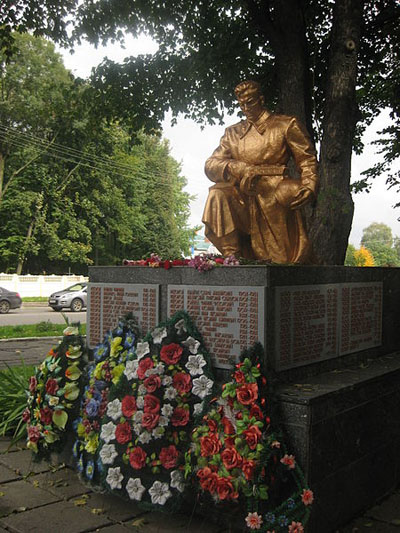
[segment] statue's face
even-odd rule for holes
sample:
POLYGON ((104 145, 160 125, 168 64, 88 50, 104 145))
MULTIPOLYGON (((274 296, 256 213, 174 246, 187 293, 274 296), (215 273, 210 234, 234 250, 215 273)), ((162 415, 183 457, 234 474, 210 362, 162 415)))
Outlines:
POLYGON ((242 111, 248 120, 252 121, 256 121, 261 114, 264 110, 264 99, 262 95, 256 90, 252 89, 248 89, 241 94, 238 98, 238 102, 242 111))

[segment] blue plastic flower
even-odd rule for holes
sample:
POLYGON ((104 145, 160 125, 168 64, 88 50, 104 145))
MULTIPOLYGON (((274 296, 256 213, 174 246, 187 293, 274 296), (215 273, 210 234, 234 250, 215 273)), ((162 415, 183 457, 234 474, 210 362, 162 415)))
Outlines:
POLYGON ((104 471, 103 470, 103 466, 100 456, 97 459, 96 463, 97 469, 100 472, 104 471))
POLYGON ((288 518, 284 515, 282 515, 278 517, 278 523, 280 527, 285 527, 287 526, 289 522, 288 518))
POLYGON ((293 509, 294 508, 296 504, 294 499, 293 498, 289 498, 287 501, 287 506, 289 509, 293 509))
POLYGON ((105 389, 108 385, 107 382, 106 382, 102 380, 95 380, 94 385, 95 388, 101 391, 101 390, 105 389))
POLYGON ((77 469, 79 473, 82 473, 84 469, 83 455, 80 455, 77 462, 77 469))
POLYGON ((91 480, 92 479, 93 479, 95 468, 94 462, 91 460, 89 460, 86 466, 86 470, 85 473, 87 478, 91 480))
POLYGON ((78 458, 80 442, 79 440, 76 440, 73 445, 72 451, 73 453, 74 458, 76 459, 78 458))
POLYGON ((99 344, 94 350, 94 358, 96 362, 100 362, 102 360, 106 358, 109 352, 109 345, 104 343, 103 344, 99 344))
POLYGON ((95 417, 98 413, 100 402, 92 398, 88 403, 85 408, 86 412, 89 417, 95 417))
POLYGON ((275 514, 271 512, 268 512, 265 516, 265 521, 270 524, 273 524, 275 522, 276 518, 275 514))
POLYGON ((72 424, 73 429, 76 433, 78 425, 78 424, 82 422, 82 418, 80 417, 76 417, 78 418, 75 418, 72 424))
POLYGON ((128 332, 125 339, 124 343, 124 347, 127 349, 131 348, 133 345, 135 341, 135 336, 133 333, 129 332, 128 332))

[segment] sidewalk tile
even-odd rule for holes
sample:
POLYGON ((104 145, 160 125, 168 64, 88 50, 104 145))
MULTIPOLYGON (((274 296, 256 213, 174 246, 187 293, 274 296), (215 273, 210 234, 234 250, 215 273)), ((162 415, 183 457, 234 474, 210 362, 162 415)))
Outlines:
MULTIPOLYGON (((92 530, 92 532, 107 533, 128 533, 129 531, 130 530, 123 525, 121 524, 112 524, 114 525, 107 526, 101 529, 92 530)), ((1 531, 0 529, 0 533, 2 533, 1 531)))
POLYGON ((58 532, 75 533, 80 533, 94 530, 110 524, 110 520, 106 516, 92 514, 81 508, 75 506, 71 503, 63 501, 15 514, 10 515, 0 520, 0 525, 16 533, 54 533, 58 532))
POLYGON ((23 480, 15 481, 6 484, 0 485, 0 492, 4 494, 0 499, 0 515, 4 517, 19 508, 31 509, 40 506, 55 502, 60 500, 60 498, 33 485, 23 480))
POLYGON ((362 517, 352 522, 343 528, 339 529, 336 533, 400 533, 400 528, 397 526, 374 520, 367 517, 362 517))
MULTIPOLYGON (((155 512, 151 512, 145 516, 145 523, 140 528, 140 533, 217 533, 221 531, 221 527, 215 525, 200 517, 190 517, 189 515, 177 514, 167 515, 163 513, 155 512)), ((131 529, 135 529, 131 525, 133 521, 123 524, 131 527, 131 529)))
POLYGON ((49 471, 51 467, 46 461, 38 462, 33 462, 33 454, 29 449, 10 453, 0 455, 0 463, 4 465, 18 473, 24 476, 30 473, 39 473, 49 471))
POLYGON ((66 467, 54 472, 51 471, 29 477, 28 480, 30 483, 37 484, 43 489, 53 494, 58 495, 66 499, 69 499, 90 492, 90 489, 81 483, 76 472, 66 467))
POLYGON ((10 481, 16 480, 21 478, 21 476, 17 474, 12 470, 2 465, 0 465, 0 483, 4 483, 10 481))
POLYGON ((378 505, 369 510, 366 514, 376 520, 384 521, 390 523, 395 520, 398 525, 398 529, 400 533, 400 492, 395 492, 388 498, 378 505))
POLYGON ((104 510, 104 514, 114 521, 123 522, 128 520, 132 520, 136 517, 144 514, 146 512, 141 509, 133 502, 128 502, 107 493, 103 494, 99 493, 91 493, 88 498, 87 505, 90 509, 100 509, 104 510))

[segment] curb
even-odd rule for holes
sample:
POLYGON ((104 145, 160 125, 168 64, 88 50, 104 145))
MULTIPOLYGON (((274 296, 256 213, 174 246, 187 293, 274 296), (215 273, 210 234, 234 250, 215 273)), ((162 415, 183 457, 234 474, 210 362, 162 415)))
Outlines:
MULTIPOLYGON (((63 336, 44 336, 40 337, 30 337, 14 338, 0 339, 0 343, 3 342, 17 342, 30 341, 51 340, 59 340, 63 338, 63 336)), ((81 335, 82 338, 86 338, 86 335, 81 335)))
POLYGON ((22 305, 22 307, 48 307, 48 302, 24 302, 23 300, 22 305))

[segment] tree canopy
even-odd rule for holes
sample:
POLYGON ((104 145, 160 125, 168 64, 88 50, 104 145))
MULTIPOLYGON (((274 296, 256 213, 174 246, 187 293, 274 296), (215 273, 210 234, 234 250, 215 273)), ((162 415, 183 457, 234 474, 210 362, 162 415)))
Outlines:
POLYGON ((8 60, 0 55, 0 270, 22 272, 23 267, 30 272, 50 271, 65 272, 70 267, 81 273, 87 264, 120 264, 124 257, 138 258, 156 252, 166 257, 176 257, 188 252, 193 232, 188 225, 190 195, 182 190, 186 184, 178 164, 169 154, 168 142, 136 131, 134 144, 122 122, 108 122, 92 115, 87 99, 88 84, 73 79, 54 50, 54 45, 42 39, 23 34, 13 36, 16 51, 8 60))
MULTIPOLYGON (((123 38, 122 30, 136 34, 147 32, 159 43, 156 54, 127 58, 121 65, 106 60, 97 68, 92 80, 93 92, 91 99, 110 120, 118 116, 135 128, 142 124, 149 132, 158 128, 166 111, 171 108, 175 115, 181 112, 197 121, 220 121, 224 108, 231 112, 234 104, 233 87, 244 78, 256 79, 262 84, 268 104, 273 110, 296 116, 305 123, 314 139, 319 142, 321 187, 316 207, 308 210, 307 218, 316 251, 324 263, 343 264, 353 213, 350 182, 352 150, 361 151, 360 134, 381 108, 390 107, 395 125, 399 123, 399 104, 400 4, 395 0, 229 0, 164 1, 152 0, 68 0, 60 9, 52 0, 30 0, 28 10, 24 2, 12 2, 18 17, 3 16, 3 30, 9 26, 20 30, 33 29, 65 43, 67 14, 74 22, 71 39, 85 38, 94 43, 123 38), (44 15, 39 22, 35 16, 39 5, 44 6, 44 15)), ((385 132, 382 140, 385 162, 370 172, 371 176, 386 170, 398 156, 399 128, 393 127, 385 132)), ((366 181, 357 184, 358 190, 368 185, 366 181)), ((3 39, 3 45, 8 46, 7 39, 3 39)))

